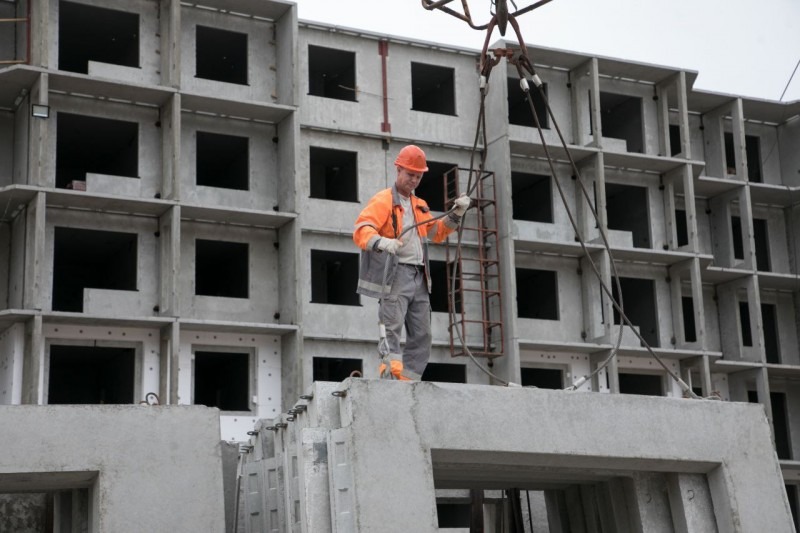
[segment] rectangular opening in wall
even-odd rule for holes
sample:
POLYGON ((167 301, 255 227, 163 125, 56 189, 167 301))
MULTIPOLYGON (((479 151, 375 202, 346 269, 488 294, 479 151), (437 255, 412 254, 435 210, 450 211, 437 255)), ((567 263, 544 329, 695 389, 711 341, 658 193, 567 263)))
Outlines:
POLYGON ((725 160, 726 162, 726 173, 729 175, 736 175, 736 165, 734 143, 733 134, 730 132, 725 132, 724 135, 725 160))
POLYGON ((139 68, 139 14, 70 2, 63 1, 59 3, 58 26, 58 68, 62 70, 87 74, 89 61, 139 68))
POLYGON ((411 62, 412 110, 447 115, 455 115, 455 101, 454 68, 411 62))
POLYGON ((248 243, 195 239, 195 295, 236 298, 249 298, 249 247, 248 243))
POLYGON ((790 508, 795 529, 800 529, 800 516, 798 513, 798 486, 794 484, 788 484, 784 486, 786 490, 790 508))
POLYGON ((196 77, 198 78, 243 85, 248 85, 248 34, 197 25, 196 30, 196 44, 195 48, 196 66, 196 77))
POLYGON ((471 516, 471 505, 468 503, 441 503, 437 501, 436 506, 438 526, 439 529, 458 528, 463 528, 467 530, 470 528, 471 516))
POLYGON ((556 390, 564 388, 564 371, 561 369, 532 367, 521 367, 521 385, 525 387, 534 387, 542 389, 552 389, 556 390))
POLYGON ((515 220, 549 223, 553 223, 553 200, 551 188, 551 176, 520 172, 511 172, 512 196, 512 215, 515 220))
POLYGON ((618 372, 620 393, 627 394, 657 396, 664 396, 664 381, 661 375, 618 372))
MULTIPOLYGON (((534 119, 527 96, 522 90, 520 86, 520 81, 518 78, 508 77, 507 82, 508 118, 509 124, 531 127, 535 127, 535 123, 534 119)), ((549 118, 545 101, 538 89, 529 81, 530 90, 530 94, 532 98, 534 107, 540 126, 544 129, 549 129, 549 118)), ((547 84, 542 84, 542 92, 547 96, 547 84)))
POLYGON ((222 411, 234 411, 247 412, 251 411, 250 396, 251 371, 250 370, 251 358, 250 353, 214 351, 204 351, 196 350, 194 354, 194 365, 193 404, 219 408, 222 411))
POLYGON ((684 332, 684 342, 697 342, 693 302, 693 298, 684 296, 682 299, 682 309, 684 332))
POLYGON ((557 275, 555 271, 522 268, 516 268, 516 295, 518 318, 525 318, 551 320, 559 320, 559 305, 557 275))
POLYGON ((357 359, 318 357, 313 357, 313 381, 329 381, 338 382, 350 377, 353 372, 362 373, 362 359, 357 359))
POLYGON ((358 178, 357 152, 310 146, 310 197, 315 198, 351 202, 357 202, 358 178))
POLYGON ((679 125, 669 124, 669 131, 670 155, 673 157, 680 154, 682 150, 680 127, 679 125))
POLYGON ((767 220, 754 218, 753 225, 757 271, 767 272, 771 270, 770 259, 769 242, 768 225, 767 220))
POLYGON ((777 321, 777 305, 761 303, 761 307, 762 321, 764 334, 766 363, 781 364, 779 339, 777 321))
POLYGON ((91 472, 52 471, 44 473, 22 473, 0 474, 0 487, 17 487, 28 492, 0 491, 0 509, 2 509, 0 528, 1 533, 82 532, 88 531, 87 526, 91 521, 93 505, 89 497, 89 489, 84 487, 93 484, 98 474, 91 472), (62 487, 58 490, 41 490, 55 486, 62 487))
POLYGON ((134 387, 136 350, 132 347, 111 347, 64 345, 50 344, 49 364, 48 404, 134 404, 134 387))
POLYGON ((346 51, 317 46, 308 45, 309 81, 309 95, 349 101, 356 101, 356 58, 355 53, 346 51))
POLYGON ((741 218, 737 216, 733 216, 731 219, 732 243, 733 245, 734 259, 739 260, 744 260, 743 239, 741 218))
POLYGON ((421 381, 455 383, 466 383, 466 368, 464 364, 441 363, 428 363, 421 378, 421 381))
MULTIPOLYGON (((637 327, 642 338, 652 347, 656 347, 660 345, 654 281, 649 279, 619 277, 622 293, 622 300, 623 310, 633 325, 637 327)), ((618 301, 617 283, 612 279, 611 285, 613 298, 618 301)), ((621 324, 619 312, 614 307, 614 324, 621 324)))
POLYGON ((745 143, 746 157, 748 169, 748 180, 751 182, 759 183, 763 182, 761 161, 760 140, 759 136, 745 135, 745 143))
POLYGON ((311 250, 311 303, 318 303, 355 306, 360 306, 360 298, 356 291, 358 280, 359 255, 354 253, 315 250, 311 250))
POLYGON ((675 213, 676 233, 678 246, 685 246, 689 244, 687 214, 686 210, 676 209, 675 213))
POLYGON ((139 124, 134 122, 58 112, 57 117, 56 148, 56 188, 73 188, 72 181, 85 182, 87 173, 91 173, 138 178, 138 166, 139 124))
POLYGON ((249 138, 201 131, 196 132, 196 185, 239 190, 249 190, 250 163, 249 158, 249 138))
POLYGON ((457 165, 453 163, 431 161, 427 161, 427 165, 429 169, 424 175, 415 191, 415 195, 425 200, 431 210, 442 212, 446 211, 445 200, 445 186, 449 186, 448 193, 448 197, 455 197, 455 192, 454 188, 457 169, 457 165), (446 183, 446 176, 451 179, 451 183, 446 183))
POLYGON ((751 332, 749 306, 747 301, 739 301, 739 312, 740 326, 742 345, 748 347, 753 347, 753 341, 751 332))
POLYGON ((776 451, 779 459, 788 460, 792 460, 792 453, 788 422, 788 414, 787 409, 786 394, 781 392, 771 392, 770 396, 776 451))
POLYGON ((638 97, 600 91, 601 130, 602 136, 626 141, 628 152, 643 153, 644 149, 642 111, 642 99, 638 97))
POLYGON ((137 287, 137 234, 62 227, 54 227, 53 287, 52 300, 52 310, 59 311, 83 312, 84 288, 136 291, 137 287))
POLYGON ((648 197, 648 192, 646 187, 631 186, 611 183, 606 183, 606 197, 608 228, 614 230, 627 231, 632 233, 633 248, 651 248, 648 197))
MULTIPOLYGON (((445 313, 449 312, 448 301, 451 287, 448 281, 447 268, 447 264, 445 261, 429 260, 432 289, 430 296, 431 310, 434 312, 440 312, 445 313)), ((454 302, 455 308, 455 312, 460 313, 462 308, 461 293, 461 278, 457 277, 456 281, 454 302)))

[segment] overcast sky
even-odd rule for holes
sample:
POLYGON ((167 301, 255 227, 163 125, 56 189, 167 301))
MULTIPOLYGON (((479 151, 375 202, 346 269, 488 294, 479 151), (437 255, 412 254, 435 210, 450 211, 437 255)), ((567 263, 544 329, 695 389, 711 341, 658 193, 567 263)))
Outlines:
MULTIPOLYGON (((528 44, 674 67, 699 72, 694 89, 773 100, 779 100, 800 58, 800 0, 553 0, 549 3, 518 18, 523 35, 528 44)), ((470 29, 465 23, 440 11, 428 11, 422 8, 420 0, 296 0, 300 20, 313 21, 398 36, 480 50, 486 33, 470 29)), ((491 0, 467 0, 475 24, 488 23, 491 0)), ((800 71, 795 74, 782 101, 800 100, 800 71)), ((530 5, 536 0, 515 0, 518 9, 530 5)), ((454 0, 448 6, 461 12, 461 0, 454 0)), ((505 38, 515 39, 510 26, 505 38)), ((490 42, 501 39, 496 29, 490 42)))

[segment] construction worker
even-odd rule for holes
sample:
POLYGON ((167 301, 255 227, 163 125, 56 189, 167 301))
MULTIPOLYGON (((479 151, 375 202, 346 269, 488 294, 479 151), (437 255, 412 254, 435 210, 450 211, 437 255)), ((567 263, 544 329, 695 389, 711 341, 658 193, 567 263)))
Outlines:
POLYGON ((378 298, 383 350, 379 349, 383 358, 379 371, 382 378, 406 380, 420 380, 429 359, 431 342, 430 273, 427 249, 427 238, 440 243, 458 227, 471 201, 465 194, 456 199, 453 208, 442 218, 434 221, 427 203, 412 193, 428 169, 424 152, 416 145, 407 145, 400 151, 395 161, 397 172, 395 185, 374 194, 355 222, 354 241, 362 251, 357 292, 363 295, 378 298), (406 326, 406 341, 402 353, 400 347, 401 329, 406 326), (405 233, 404 229, 416 225, 421 224, 405 233))

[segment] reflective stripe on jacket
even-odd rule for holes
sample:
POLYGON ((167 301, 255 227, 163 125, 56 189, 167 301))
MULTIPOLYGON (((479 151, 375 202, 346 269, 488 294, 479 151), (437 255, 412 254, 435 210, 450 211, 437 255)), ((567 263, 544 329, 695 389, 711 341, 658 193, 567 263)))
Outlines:
MULTIPOLYGON (((404 211, 400 203, 400 197, 395 185, 376 193, 369 201, 356 220, 353 240, 362 250, 360 261, 358 289, 359 294, 381 299, 390 290, 398 262, 396 256, 377 250, 376 245, 380 237, 398 238, 403 232, 402 224, 404 211)), ((459 226, 460 218, 452 214, 444 218, 422 224, 416 227, 422 246, 426 278, 429 293, 431 289, 427 244, 428 234, 432 232, 431 239, 435 242, 441 242, 459 226)), ((426 202, 412 194, 410 198, 414 217, 416 223, 427 221, 433 218, 426 202)))

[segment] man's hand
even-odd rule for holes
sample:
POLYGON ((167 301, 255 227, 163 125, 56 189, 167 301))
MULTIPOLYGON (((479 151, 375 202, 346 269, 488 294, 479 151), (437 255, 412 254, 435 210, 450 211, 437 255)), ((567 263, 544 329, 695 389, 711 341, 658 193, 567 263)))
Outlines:
POLYGON ((392 255, 395 255, 397 251, 403 244, 402 240, 396 239, 392 239, 381 237, 377 244, 378 249, 386 252, 392 255))
POLYGON ((456 199, 454 203, 455 208, 454 210, 454 214, 462 218, 470 205, 471 199, 464 193, 456 199))

